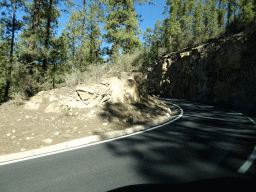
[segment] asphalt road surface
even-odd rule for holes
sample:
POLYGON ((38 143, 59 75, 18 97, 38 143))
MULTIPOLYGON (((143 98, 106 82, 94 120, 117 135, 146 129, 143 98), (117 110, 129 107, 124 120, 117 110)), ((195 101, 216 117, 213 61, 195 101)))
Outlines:
POLYGON ((223 109, 193 102, 187 102, 184 100, 177 100, 171 99, 167 101, 181 107, 181 116, 174 121, 167 123, 152 130, 138 133, 118 139, 113 139, 95 144, 90 145, 77 149, 14 163, 0 165, 0 191, 3 192, 52 192, 80 192, 84 191, 93 192, 107 191, 130 185, 156 183, 181 184, 201 180, 212 180, 216 178, 253 178, 256 174, 256 165, 254 160, 256 157, 256 127, 254 123, 245 116, 240 114, 223 109))

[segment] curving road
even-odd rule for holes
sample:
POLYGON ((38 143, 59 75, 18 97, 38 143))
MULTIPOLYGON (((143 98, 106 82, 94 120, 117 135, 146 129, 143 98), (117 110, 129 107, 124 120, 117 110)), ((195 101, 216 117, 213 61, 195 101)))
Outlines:
POLYGON ((243 115, 207 105, 194 102, 188 102, 184 100, 166 99, 164 101, 169 102, 178 106, 180 110, 180 116, 170 122, 164 124, 149 131, 144 131, 124 137, 98 143, 81 148, 65 152, 9 164, 0 165, 0 192, 19 192, 23 191, 30 192, 40 191, 68 192, 72 191, 77 192, 86 191, 90 192, 99 191, 106 191, 129 185, 152 183, 167 183, 172 184, 183 183, 205 179, 210 179, 227 177, 242 178, 251 178, 256 176, 256 165, 254 161, 256 157, 256 128, 255 124, 243 115))

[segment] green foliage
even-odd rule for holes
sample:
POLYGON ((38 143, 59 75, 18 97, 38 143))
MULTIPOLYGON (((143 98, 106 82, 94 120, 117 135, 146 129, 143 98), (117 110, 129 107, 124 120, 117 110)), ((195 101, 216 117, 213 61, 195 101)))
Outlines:
MULTIPOLYGON (((69 114, 70 109, 71 111, 71 106, 70 108, 67 104, 61 111, 64 116, 68 116, 69 114)), ((61 105, 62 108, 64 105, 61 105)))
POLYGON ((105 22, 104 28, 107 32, 103 37, 108 43, 113 43, 111 48, 110 53, 111 60, 114 60, 114 55, 118 54, 119 46, 123 50, 122 53, 124 54, 128 53, 132 54, 142 49, 142 44, 139 39, 137 35, 141 34, 141 32, 138 28, 136 13, 134 10, 134 0, 128 1, 123 1, 114 0, 110 1, 107 1, 107 11, 110 12, 105 22))
MULTIPOLYGON (((166 53, 192 47, 224 33, 236 32, 250 25, 255 25, 255 0, 166 0, 165 12, 170 14, 162 21, 158 20, 152 30, 149 26, 143 35, 144 43, 142 44, 138 36, 142 34, 138 21, 140 17, 135 10, 134 3, 142 3, 149 2, 149 0, 129 0, 125 1, 115 0, 109 0, 89 1, 82 1, 82 7, 78 6, 70 0, 64 0, 69 9, 76 8, 71 13, 65 29, 60 36, 56 36, 56 30, 59 25, 57 21, 60 16, 60 10, 58 6, 61 0, 39 1, 17 1, 19 6, 23 7, 26 14, 21 21, 15 23, 15 30, 21 29, 22 31, 17 37, 14 51, 13 66, 11 73, 12 80, 10 90, 10 95, 17 103, 21 98, 33 95, 42 90, 47 90, 64 86, 74 86, 80 83, 98 81, 109 69, 120 71, 142 70, 166 53), (103 55, 108 55, 110 59, 108 66, 104 70, 100 67, 103 62, 103 55), (104 28, 107 33, 103 36, 100 29, 100 22, 105 23, 104 28), (111 48, 105 47, 101 48, 103 41, 113 44, 111 48), (35 5, 40 1, 40 8, 37 16, 35 5), (47 63, 47 68, 44 72, 42 66, 47 63), (31 63, 31 71, 29 71, 29 63, 31 63), (229 20, 226 25, 225 20, 229 20)), ((9 62, 11 40, 10 35, 11 17, 7 14, 11 13, 12 1, 4 1, 0 5, 5 6, 5 2, 8 9, 0 19, 0 103, 4 101, 4 94, 6 86, 7 70, 9 62)), ((70 107, 66 106, 63 113, 67 113, 70 107)))

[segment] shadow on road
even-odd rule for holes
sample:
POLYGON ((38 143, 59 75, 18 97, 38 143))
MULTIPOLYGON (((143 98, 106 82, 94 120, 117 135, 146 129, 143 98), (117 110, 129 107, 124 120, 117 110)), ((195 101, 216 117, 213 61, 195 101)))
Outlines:
POLYGON ((179 102, 172 101, 183 109, 183 116, 179 119, 171 123, 150 131, 121 139, 119 139, 106 143, 106 148, 116 155, 117 158, 127 157, 128 156, 132 158, 134 162, 135 170, 150 183, 182 183, 204 179, 223 178, 229 177, 236 178, 248 178, 255 177, 255 165, 252 165, 250 169, 244 174, 237 173, 238 170, 252 152, 256 143, 256 135, 255 126, 248 119, 241 115, 223 109, 200 104, 201 103, 179 102))

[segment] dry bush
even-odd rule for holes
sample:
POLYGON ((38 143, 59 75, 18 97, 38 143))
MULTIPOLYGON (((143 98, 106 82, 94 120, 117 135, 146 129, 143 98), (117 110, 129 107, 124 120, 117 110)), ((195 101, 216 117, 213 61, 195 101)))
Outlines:
POLYGON ((70 74, 66 74, 65 77, 65 82, 66 86, 71 87, 72 87, 78 84, 79 82, 79 78, 80 74, 78 70, 76 69, 71 71, 73 72, 70 74))
POLYGON ((158 57, 162 57, 164 55, 168 53, 168 49, 164 47, 160 47, 158 50, 158 57))
POLYGON ((218 38, 224 34, 225 31, 226 30, 220 27, 217 28, 217 30, 216 28, 212 34, 212 38, 218 38))
POLYGON ((107 72, 108 68, 103 69, 102 66, 103 65, 97 64, 93 64, 89 65, 87 69, 89 70, 85 72, 84 72, 82 76, 83 80, 81 81, 86 82, 98 82, 105 73, 107 72))
POLYGON ((138 70, 141 64, 142 63, 135 62, 135 61, 138 57, 141 54, 139 53, 136 53, 132 54, 125 54, 120 57, 120 61, 119 62, 121 63, 116 63, 117 67, 118 65, 121 71, 125 71, 129 72, 133 70, 138 70))

